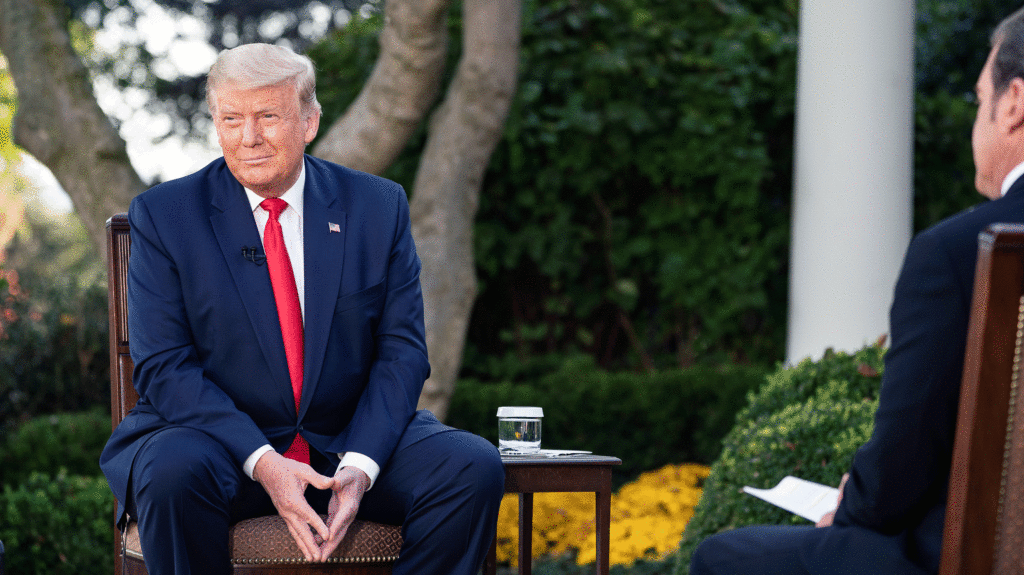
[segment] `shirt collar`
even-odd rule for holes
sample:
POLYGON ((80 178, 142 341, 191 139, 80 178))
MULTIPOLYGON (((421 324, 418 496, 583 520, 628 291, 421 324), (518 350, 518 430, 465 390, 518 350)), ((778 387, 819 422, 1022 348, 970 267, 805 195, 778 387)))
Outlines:
POLYGON ((1024 161, 1010 171, 1004 179, 1001 188, 1001 195, 1005 195, 1012 186, 1024 173, 1024 161))
MULTIPOLYGON (((305 175, 305 161, 303 160, 299 175, 296 181, 285 193, 280 196, 287 204, 295 210, 301 219, 303 215, 303 206, 305 175)), ((254 213, 256 209, 265 198, 261 197, 248 188, 244 188, 245 192, 250 204, 252 210, 254 213)))

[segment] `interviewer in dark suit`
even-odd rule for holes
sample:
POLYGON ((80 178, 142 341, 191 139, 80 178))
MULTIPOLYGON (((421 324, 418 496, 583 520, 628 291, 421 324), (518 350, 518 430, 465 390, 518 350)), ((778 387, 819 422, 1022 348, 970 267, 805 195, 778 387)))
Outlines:
POLYGON ((895 292, 890 315, 891 346, 885 358, 885 369, 872 438, 856 452, 851 470, 843 480, 839 507, 816 527, 759 526, 740 529, 710 537, 699 546, 691 561, 691 574, 791 575, 892 574, 908 575, 934 573, 938 571, 952 451, 979 233, 993 222, 1024 222, 1024 73, 1024 9, 1008 17, 992 35, 992 49, 976 85, 978 107, 972 137, 977 191, 991 200, 945 220, 919 234, 909 246, 895 292))
POLYGON ((322 561, 337 547, 354 517, 402 525, 404 541, 394 574, 471 574, 478 569, 494 535, 505 473, 495 447, 477 436, 442 425, 428 412, 414 409, 428 371, 417 255, 413 244, 406 195, 398 184, 304 155, 304 149, 317 133, 320 115, 311 61, 284 48, 256 43, 222 52, 209 74, 207 99, 224 156, 194 174, 156 186, 135 198, 129 211, 132 245, 128 274, 129 336, 139 402, 115 430, 102 455, 100 464, 120 504, 118 521, 127 513, 138 520, 143 551, 150 574, 229 572, 227 535, 230 524, 260 514, 279 512, 308 561, 322 561), (274 272, 284 250, 292 273, 274 272))

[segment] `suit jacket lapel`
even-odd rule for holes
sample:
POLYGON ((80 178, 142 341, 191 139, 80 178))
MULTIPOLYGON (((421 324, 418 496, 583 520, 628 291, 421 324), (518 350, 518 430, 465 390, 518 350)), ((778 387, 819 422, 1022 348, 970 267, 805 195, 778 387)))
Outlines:
POLYGON ((285 405, 294 405, 280 325, 274 302, 274 297, 266 265, 257 265, 243 257, 242 247, 256 247, 259 253, 263 253, 262 245, 248 201, 240 184, 224 169, 225 175, 212 192, 211 224, 226 263, 256 335, 261 351, 265 357, 275 383, 274 388, 280 390, 285 405))
POLYGON ((322 368, 337 298, 340 294, 340 286, 345 253, 346 213, 340 209, 339 188, 342 184, 326 171, 317 170, 315 164, 306 160, 306 181, 304 193, 304 228, 303 232, 304 250, 305 310, 304 382, 300 410, 300 419, 305 412, 314 393, 322 368))

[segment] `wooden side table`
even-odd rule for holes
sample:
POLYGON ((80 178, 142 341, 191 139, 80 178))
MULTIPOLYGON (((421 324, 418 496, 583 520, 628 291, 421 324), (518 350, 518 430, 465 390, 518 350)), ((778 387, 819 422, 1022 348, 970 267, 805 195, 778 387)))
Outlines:
MULTIPOLYGON (((596 574, 609 575, 610 510, 612 483, 612 467, 621 464, 621 460, 614 457, 590 455, 574 455, 557 457, 535 456, 502 456, 506 474, 505 483, 505 493, 519 493, 519 575, 529 575, 532 571, 532 546, 533 494, 540 492, 594 492, 596 505, 596 574)), ((484 564, 484 575, 494 575, 496 571, 496 540, 492 545, 484 564)))

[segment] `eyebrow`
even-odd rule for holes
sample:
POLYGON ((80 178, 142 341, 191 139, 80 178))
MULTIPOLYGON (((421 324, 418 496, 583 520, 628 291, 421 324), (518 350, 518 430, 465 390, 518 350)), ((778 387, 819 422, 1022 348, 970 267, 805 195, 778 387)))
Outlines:
MULTIPOLYGON (((274 113, 282 116, 285 112, 278 106, 268 105, 270 106, 265 106, 252 110, 251 113, 255 115, 261 115, 269 113, 274 113)), ((237 115, 244 115, 244 113, 238 109, 233 108, 229 106, 224 106, 218 111, 218 115, 224 115, 228 114, 237 115)))

